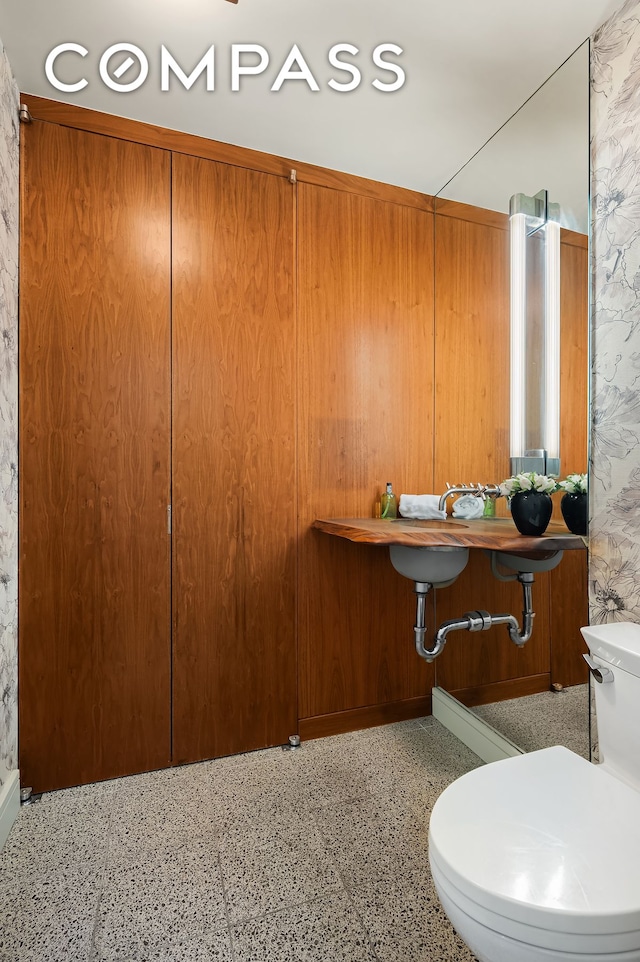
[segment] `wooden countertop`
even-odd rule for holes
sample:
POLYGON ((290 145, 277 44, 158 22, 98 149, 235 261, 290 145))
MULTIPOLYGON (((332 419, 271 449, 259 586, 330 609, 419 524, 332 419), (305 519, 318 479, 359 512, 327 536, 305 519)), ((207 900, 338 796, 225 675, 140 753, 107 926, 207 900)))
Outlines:
POLYGON ((435 520, 424 521, 398 518, 392 520, 368 518, 350 519, 316 519, 312 526, 326 533, 358 543, 377 545, 402 545, 414 547, 455 546, 505 551, 510 553, 553 552, 560 550, 576 550, 586 548, 586 538, 571 534, 562 522, 551 522, 543 536, 525 536, 518 532, 511 518, 460 520, 449 518, 445 521, 435 520))

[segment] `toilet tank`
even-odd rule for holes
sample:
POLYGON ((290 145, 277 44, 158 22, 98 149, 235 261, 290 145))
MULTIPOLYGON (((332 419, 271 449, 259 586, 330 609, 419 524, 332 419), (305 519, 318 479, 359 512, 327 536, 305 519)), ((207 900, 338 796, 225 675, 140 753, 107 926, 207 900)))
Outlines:
MULTIPOLYGON (((600 682, 594 681, 600 762, 607 770, 640 791, 640 624, 621 622, 599 626, 590 626, 581 629, 590 651, 592 659, 601 667, 610 670, 612 680, 600 682)), ((602 672, 606 680, 608 672, 602 672)))

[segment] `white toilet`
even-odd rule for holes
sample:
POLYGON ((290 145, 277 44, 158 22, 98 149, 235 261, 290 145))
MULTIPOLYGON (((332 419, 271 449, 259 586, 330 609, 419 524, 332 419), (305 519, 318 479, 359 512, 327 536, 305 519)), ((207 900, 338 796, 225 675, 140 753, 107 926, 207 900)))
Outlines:
POLYGON ((456 930, 481 962, 640 962, 640 624, 621 623, 582 629, 593 662, 601 765, 594 765, 561 746, 489 764, 462 776, 445 790, 434 805, 429 828, 429 855, 434 882, 443 906, 456 930))

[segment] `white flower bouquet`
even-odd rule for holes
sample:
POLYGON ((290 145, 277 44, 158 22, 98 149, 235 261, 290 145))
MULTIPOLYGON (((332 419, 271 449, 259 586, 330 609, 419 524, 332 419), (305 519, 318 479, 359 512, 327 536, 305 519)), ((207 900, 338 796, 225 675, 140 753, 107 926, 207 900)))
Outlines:
POLYGON ((565 493, 576 494, 586 494, 588 490, 588 474, 569 474, 566 479, 558 483, 558 488, 563 490, 565 493))
POLYGON ((549 494, 554 493, 558 488, 558 484, 553 478, 533 472, 522 473, 507 479, 499 485, 500 493, 503 497, 512 498, 516 493, 534 491, 549 494))

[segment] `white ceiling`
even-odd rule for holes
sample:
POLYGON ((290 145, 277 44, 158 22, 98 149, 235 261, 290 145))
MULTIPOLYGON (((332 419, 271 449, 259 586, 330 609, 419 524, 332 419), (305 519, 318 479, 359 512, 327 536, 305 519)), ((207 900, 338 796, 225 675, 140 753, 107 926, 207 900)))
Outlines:
MULTIPOLYGON (((434 194, 441 188, 568 56, 621 4, 621 0, 435 0, 241 0, 236 4, 217 0, 0 0, 0 34, 21 90, 360 175, 434 194), (98 60, 109 46, 122 41, 138 45, 149 59, 149 77, 140 89, 126 93, 112 91, 99 79, 98 60), (216 90, 207 92, 202 76, 188 92, 174 83, 167 93, 160 90, 160 47, 164 44, 188 75, 212 43, 216 50, 216 90), (239 93, 229 90, 230 45, 255 42, 268 50, 271 65, 263 75, 243 78, 239 93), (328 66, 327 51, 336 43, 352 43, 361 51, 353 60, 362 68, 363 83, 353 92, 339 93, 326 86, 331 77, 343 82, 349 78, 328 66), (397 43, 404 51, 397 59, 406 71, 406 85, 391 94, 372 88, 372 79, 393 80, 371 64, 371 51, 380 43, 397 43), (54 89, 45 77, 44 61, 54 46, 65 42, 79 43, 90 51, 84 59, 69 52, 58 60, 58 76, 69 84, 85 75, 90 84, 80 92, 66 95, 54 89), (303 81, 288 81, 278 93, 269 90, 293 43, 297 43, 321 88, 313 93, 303 81)), ((138 73, 135 64, 122 78, 123 84, 138 73)))

